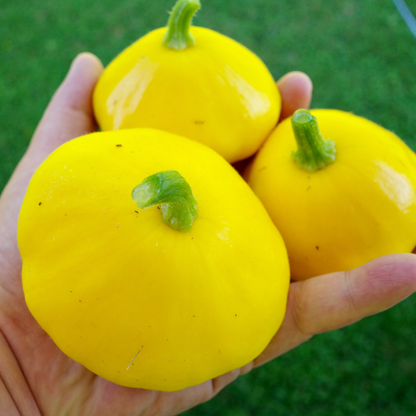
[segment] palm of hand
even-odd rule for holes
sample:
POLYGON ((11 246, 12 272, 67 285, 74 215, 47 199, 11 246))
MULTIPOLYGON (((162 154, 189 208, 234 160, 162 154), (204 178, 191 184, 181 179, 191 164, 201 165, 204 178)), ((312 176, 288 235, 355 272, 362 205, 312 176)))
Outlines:
MULTIPOLYGON (((394 255, 379 259, 349 273, 337 273, 291 284, 287 313, 283 325, 262 355, 244 367, 194 387, 171 393, 121 387, 98 377, 63 354, 36 322, 26 307, 21 286, 21 262, 16 239, 18 215, 27 185, 33 172, 49 153, 66 141, 96 129, 90 103, 93 88, 102 68, 92 55, 83 55, 75 61, 66 80, 58 91, 47 110, 35 134, 30 147, 3 193, 0 203, 0 410, 4 409, 8 415, 100 415, 175 415, 209 399, 237 377, 308 340, 312 335, 341 327, 388 308, 411 294, 416 288, 416 261, 413 255, 394 255)), ((293 74, 282 79, 278 84, 282 94, 284 115, 290 115, 296 108, 309 106, 311 89, 304 77, 293 74)))

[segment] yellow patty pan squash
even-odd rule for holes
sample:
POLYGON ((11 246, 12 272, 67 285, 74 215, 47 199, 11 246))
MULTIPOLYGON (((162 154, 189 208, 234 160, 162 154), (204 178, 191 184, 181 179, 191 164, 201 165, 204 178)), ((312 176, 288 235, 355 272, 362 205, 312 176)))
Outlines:
POLYGON ((98 82, 94 92, 93 101, 95 116, 102 131, 139 127, 154 128, 184 136, 205 144, 215 150, 231 163, 244 159, 255 153, 277 123, 281 106, 280 96, 272 76, 262 61, 244 46, 229 38, 209 29, 190 26, 192 16, 199 7, 199 0, 179 0, 171 13, 167 28, 161 28, 150 32, 126 49, 108 65, 98 82))
POLYGON ((293 279, 300 280, 327 273, 352 269, 380 256, 392 253, 411 252, 416 244, 416 156, 395 134, 364 118, 345 112, 334 110, 299 110, 293 117, 282 122, 270 136, 246 171, 245 178, 263 203, 286 243, 293 279))
POLYGON ((194 141, 154 129, 132 129, 90 134, 66 143, 55 151, 38 169, 31 180, 19 217, 18 241, 23 263, 23 287, 26 301, 31 313, 64 353, 103 378, 124 386, 171 391, 197 384, 244 365, 260 354, 278 329, 284 316, 289 282, 288 258, 282 238, 261 203, 237 172, 214 151, 194 141))

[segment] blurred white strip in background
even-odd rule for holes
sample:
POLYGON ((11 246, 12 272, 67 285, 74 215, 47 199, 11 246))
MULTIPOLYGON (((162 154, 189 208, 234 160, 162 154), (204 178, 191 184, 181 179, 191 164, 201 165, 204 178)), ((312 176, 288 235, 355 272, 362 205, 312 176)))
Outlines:
POLYGON ((404 0, 393 0, 393 4, 394 3, 403 19, 415 37, 416 37, 416 20, 409 8, 404 0))

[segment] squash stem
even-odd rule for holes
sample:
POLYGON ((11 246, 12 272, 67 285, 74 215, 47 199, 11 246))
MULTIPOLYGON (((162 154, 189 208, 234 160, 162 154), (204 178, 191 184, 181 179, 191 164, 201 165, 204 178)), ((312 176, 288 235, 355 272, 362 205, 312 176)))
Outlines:
POLYGON ((300 109, 294 113, 291 120, 293 130, 298 147, 292 154, 294 160, 298 167, 307 171, 312 172, 322 169, 335 161, 335 157, 336 151, 334 142, 323 138, 319 130, 316 118, 308 110, 300 109))
POLYGON ((195 40, 193 36, 190 32, 190 27, 192 19, 196 12, 201 6, 199 0, 178 0, 170 14, 168 22, 168 27, 162 42, 164 46, 178 50, 182 50, 189 46, 195 45, 195 40))
POLYGON ((145 209, 159 204, 162 215, 162 221, 173 229, 183 232, 189 232, 192 228, 194 220, 198 217, 197 206, 197 202, 193 195, 192 190, 186 180, 177 171, 171 170, 157 173, 148 177, 133 189, 132 193, 132 197, 139 208, 145 209))

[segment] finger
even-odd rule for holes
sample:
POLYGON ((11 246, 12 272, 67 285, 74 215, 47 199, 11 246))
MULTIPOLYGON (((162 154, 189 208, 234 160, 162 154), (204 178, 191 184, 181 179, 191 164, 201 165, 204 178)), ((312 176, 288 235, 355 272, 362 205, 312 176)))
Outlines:
POLYGON ((92 106, 92 93, 96 83, 102 71, 102 64, 94 55, 87 53, 82 53, 75 58, 65 79, 53 97, 46 110, 35 132, 28 150, 16 169, 8 185, 5 189, 2 199, 6 198, 11 189, 23 194, 28 182, 36 169, 49 154, 59 146, 65 142, 79 136, 95 130, 95 124, 92 106))
POLYGON ((295 71, 287 74, 277 81, 277 86, 280 92, 282 99, 282 107, 279 121, 291 116, 297 109, 303 108, 308 109, 311 103, 313 86, 312 82, 306 74, 302 72, 295 71))
POLYGON ((30 149, 40 153, 45 157, 62 144, 72 139, 96 130, 96 125, 93 112, 92 101, 92 94, 99 77, 101 75, 103 68, 101 63, 97 57, 89 53, 82 53, 75 58, 65 79, 54 95, 43 116, 35 132, 30 149))
POLYGON ((416 255, 410 254, 395 254, 382 257, 349 272, 342 272, 334 273, 291 284, 289 294, 287 310, 283 324, 267 348, 255 361, 254 365, 258 366, 292 349, 317 334, 337 329, 351 324, 366 317, 383 311, 393 306, 409 296, 416 291, 416 255))

